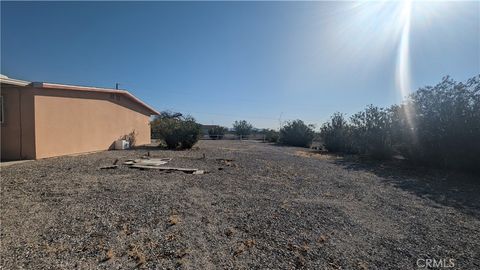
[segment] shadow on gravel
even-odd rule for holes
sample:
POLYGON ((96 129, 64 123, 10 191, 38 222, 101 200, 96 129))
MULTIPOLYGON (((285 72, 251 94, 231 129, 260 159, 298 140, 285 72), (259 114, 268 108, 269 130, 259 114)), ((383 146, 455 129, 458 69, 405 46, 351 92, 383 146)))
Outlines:
POLYGON ((429 199, 439 204, 455 208, 464 213, 480 218, 480 175, 470 174, 444 170, 410 166, 400 161, 391 162, 363 161, 362 160, 354 161, 347 159, 339 159, 334 161, 335 164, 342 166, 347 170, 368 171, 382 178, 382 180, 416 195, 423 198, 429 199))
POLYGON ((183 148, 173 149, 169 148, 165 145, 156 145, 150 144, 152 145, 145 145, 135 146, 128 149, 123 150, 126 151, 144 150, 151 151, 180 151, 178 152, 186 151, 197 150, 198 147, 195 147, 195 146, 189 149, 181 149, 183 148))

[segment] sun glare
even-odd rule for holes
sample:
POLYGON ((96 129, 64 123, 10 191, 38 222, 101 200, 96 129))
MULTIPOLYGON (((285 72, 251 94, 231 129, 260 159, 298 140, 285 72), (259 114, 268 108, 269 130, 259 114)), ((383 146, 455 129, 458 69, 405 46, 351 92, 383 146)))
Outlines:
POLYGON ((398 47, 397 58, 396 76, 397 82, 397 87, 403 97, 409 94, 410 88, 410 72, 409 53, 411 13, 411 1, 404 1, 403 5, 401 9, 402 26, 402 30, 398 47))
MULTIPOLYGON (((402 29, 399 43, 398 48, 397 56, 396 75, 396 86, 402 98, 405 98, 410 93, 411 89, 410 61, 410 32, 411 24, 412 2, 411 0, 403 1, 402 6, 400 10, 400 15, 402 22, 402 29)), ((406 105, 405 110, 406 118, 411 129, 413 129, 414 125, 412 117, 413 112, 410 110, 414 109, 406 105)))
MULTIPOLYGON (((363 72, 367 76, 371 76, 372 72, 380 72, 377 68, 387 63, 394 65, 394 72, 392 80, 399 102, 403 101, 412 91, 412 74, 410 69, 411 51, 411 33, 413 26, 418 31, 424 29, 433 19, 437 19, 440 13, 443 17, 448 12, 444 9, 446 5, 442 3, 426 2, 418 2, 411 0, 401 1, 358 1, 344 6, 335 16, 331 34, 332 46, 337 53, 339 66, 344 67, 354 66, 361 67, 359 72, 363 72)), ((413 131, 415 124, 412 119, 413 108, 405 107, 406 120, 413 131)))
MULTIPOLYGON (((410 38, 412 25, 414 0, 404 0, 402 1, 361 1, 353 3, 350 7, 346 9, 344 18, 348 18, 341 21, 339 34, 336 36, 335 41, 341 41, 340 44, 348 44, 349 48, 342 51, 349 52, 347 58, 350 63, 359 63, 366 69, 371 68, 375 69, 377 65, 378 61, 388 61, 394 56, 395 73, 393 78, 396 92, 400 102, 408 96, 412 90, 412 79, 410 67, 410 50, 411 42, 410 38)), ((405 105, 405 110, 406 118, 411 129, 413 130, 414 124, 412 119, 413 109, 405 105)), ((416 10, 423 9, 424 5, 415 5, 416 10)), ((423 21, 431 16, 424 16, 423 21)), ((424 11, 420 13, 426 15, 424 11)))

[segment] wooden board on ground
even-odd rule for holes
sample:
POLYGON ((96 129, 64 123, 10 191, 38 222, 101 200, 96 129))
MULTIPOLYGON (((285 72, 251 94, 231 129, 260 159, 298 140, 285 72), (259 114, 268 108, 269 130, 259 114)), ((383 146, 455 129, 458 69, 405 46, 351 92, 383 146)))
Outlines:
POLYGON ((205 172, 202 170, 200 170, 192 168, 186 168, 170 167, 166 167, 150 166, 138 164, 133 164, 135 165, 130 166, 131 168, 146 169, 153 169, 167 171, 181 171, 187 173, 198 174, 202 174, 205 172))

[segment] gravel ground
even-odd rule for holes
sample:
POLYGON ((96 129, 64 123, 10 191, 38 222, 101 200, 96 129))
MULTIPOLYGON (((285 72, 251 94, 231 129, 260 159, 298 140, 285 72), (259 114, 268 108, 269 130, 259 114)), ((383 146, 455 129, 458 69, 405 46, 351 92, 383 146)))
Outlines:
POLYGON ((4 167, 1 171, 1 268, 6 269, 91 269, 162 268, 213 269, 221 268, 253 269, 416 269, 418 259, 454 259, 455 269, 480 269, 480 181, 473 176, 416 169, 396 165, 359 162, 338 157, 317 154, 301 148, 283 147, 248 141, 201 141, 192 151, 174 151, 145 149, 104 152, 77 156, 46 159, 4 167), (172 157, 169 166, 192 167, 209 171, 204 175, 131 169, 123 165, 113 170, 99 170, 101 166, 111 164, 117 158, 121 161, 142 156, 148 151, 155 157, 172 157))

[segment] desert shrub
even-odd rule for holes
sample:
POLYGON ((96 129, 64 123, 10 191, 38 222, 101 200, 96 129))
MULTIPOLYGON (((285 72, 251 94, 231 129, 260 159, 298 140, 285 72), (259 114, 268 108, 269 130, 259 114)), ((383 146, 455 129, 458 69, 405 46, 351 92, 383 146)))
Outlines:
POLYGON ((313 125, 306 125, 303 121, 299 120, 295 120, 289 122, 281 128, 280 132, 280 136, 279 138, 281 143, 287 145, 303 147, 308 147, 311 145, 314 135, 313 125))
POLYGON ((271 129, 265 129, 264 132, 265 140, 268 142, 276 143, 279 142, 280 133, 278 131, 271 129))
POLYGON ((325 123, 321 128, 320 132, 322 140, 326 149, 331 152, 353 152, 352 145, 350 136, 351 134, 351 129, 345 118, 343 114, 338 112, 334 113, 329 122, 325 123))
POLYGON ((348 123, 340 112, 333 115, 330 122, 324 124, 321 129, 321 135, 327 150, 334 152, 349 152, 366 154, 376 158, 384 159, 396 154, 400 154, 413 163, 439 167, 479 171, 480 153, 480 74, 463 83, 457 82, 446 76, 438 85, 424 87, 411 94, 403 104, 391 106, 388 110, 370 105, 363 111, 352 116, 348 123))
POLYGON ((136 139, 138 135, 138 133, 134 130, 132 130, 129 134, 122 136, 122 138, 120 139, 127 140, 129 142, 129 146, 131 147, 135 147, 136 145, 136 139))
POLYGON ((241 136, 247 136, 251 134, 253 129, 253 126, 245 120, 241 120, 239 121, 235 121, 233 125, 234 131, 236 135, 241 136))
POLYGON ((169 149, 188 149, 192 147, 198 140, 200 135, 201 129, 200 124, 196 123, 194 118, 190 116, 185 117, 180 114, 163 113, 152 121, 151 125, 152 133, 157 135, 159 139, 162 139, 169 149))
POLYGON ((364 110, 353 115, 350 119, 350 140, 351 140, 350 144, 352 147, 354 152, 368 155, 376 159, 389 159, 393 154, 391 131, 392 124, 391 111, 371 105, 364 110))
POLYGON ((227 132, 227 128, 226 127, 218 126, 214 126, 208 130, 208 133, 211 139, 222 139, 226 132, 227 132))
POLYGON ((465 83, 457 82, 448 77, 444 78, 439 84, 422 88, 412 94, 404 104, 392 107, 394 114, 394 122, 396 129, 395 138, 399 152, 413 162, 442 167, 479 170, 480 156, 480 74, 470 79, 465 83))

